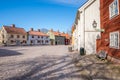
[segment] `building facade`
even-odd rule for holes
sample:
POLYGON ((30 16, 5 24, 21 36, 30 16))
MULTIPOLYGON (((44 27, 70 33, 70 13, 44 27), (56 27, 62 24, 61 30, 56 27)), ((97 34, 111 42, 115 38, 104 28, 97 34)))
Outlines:
POLYGON ((71 36, 67 33, 63 33, 65 32, 61 33, 61 36, 65 37, 64 43, 66 44, 64 45, 70 45, 71 43, 71 36))
POLYGON ((73 35, 72 39, 73 41, 72 40, 73 45, 72 46, 73 50, 78 50, 78 29, 77 25, 74 25, 74 31, 72 33, 72 37, 73 35))
POLYGON ((34 31, 32 27, 31 29, 28 33, 28 39, 27 44, 30 45, 49 45, 50 43, 50 39, 48 35, 40 31, 40 29, 37 30, 39 31, 34 31))
POLYGON ((64 45, 65 43, 65 36, 61 36, 63 35, 58 31, 53 31, 53 29, 49 30, 47 34, 50 36, 50 41, 51 45, 64 45))
POLYGON ((26 31, 22 28, 20 28, 16 27, 14 24, 11 26, 4 26, 3 24, 0 34, 1 32, 1 40, 0 40, 3 46, 4 45, 26 45, 27 39, 27 35, 26 31))
POLYGON ((99 37, 100 33, 100 32, 95 29, 100 29, 100 11, 99 9, 100 5, 100 1, 98 0, 88 0, 83 6, 78 9, 75 21, 76 31, 76 35, 77 37, 76 42, 77 48, 79 51, 81 47, 85 49, 86 54, 89 54, 96 53, 96 40, 98 35, 99 37), (97 25, 94 29, 93 25, 93 22, 95 21, 97 25))
POLYGON ((119 37, 120 31, 120 12, 119 14, 120 8, 120 0, 100 0, 100 5, 101 3, 100 8, 100 15, 101 25, 101 29, 104 29, 104 32, 101 32, 101 38, 97 40, 97 51, 99 52, 101 50, 105 50, 103 51, 107 52, 108 56, 108 59, 115 61, 118 61, 115 59, 120 59, 120 35, 119 37))

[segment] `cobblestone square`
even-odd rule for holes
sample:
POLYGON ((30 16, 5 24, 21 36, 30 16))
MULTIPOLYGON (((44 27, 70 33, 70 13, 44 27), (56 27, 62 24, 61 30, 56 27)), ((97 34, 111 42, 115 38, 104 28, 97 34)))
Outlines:
POLYGON ((76 55, 73 51, 73 53, 68 52, 68 46, 64 46, 60 45, 62 46, 33 46, 15 47, 1 47, 0 50, 0 80, 94 80, 98 79, 105 80, 118 80, 120 79, 119 76, 120 70, 119 66, 113 65, 115 64, 110 64, 105 61, 101 61, 96 59, 95 55, 93 55, 77 56, 79 57, 79 61, 75 64, 73 61, 73 56, 76 55), (114 70, 114 74, 113 72, 114 70))

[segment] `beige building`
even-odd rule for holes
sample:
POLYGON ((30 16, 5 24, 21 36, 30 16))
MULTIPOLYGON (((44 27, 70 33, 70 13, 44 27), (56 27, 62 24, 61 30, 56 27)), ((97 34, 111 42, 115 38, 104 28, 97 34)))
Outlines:
POLYGON ((5 26, 3 25, 1 30, 0 33, 1 38, 0 36, 0 41, 2 45, 26 45, 27 39, 27 35, 26 31, 22 28, 19 28, 14 25, 14 24, 11 26, 5 26))

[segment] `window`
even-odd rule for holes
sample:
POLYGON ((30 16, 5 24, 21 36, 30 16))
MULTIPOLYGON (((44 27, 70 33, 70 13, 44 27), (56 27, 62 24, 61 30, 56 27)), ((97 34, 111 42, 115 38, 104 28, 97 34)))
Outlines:
POLYGON ((31 42, 32 43, 33 43, 32 39, 31 42))
POLYGON ((40 43, 40 40, 38 40, 37 43, 40 43))
POLYGON ((46 43, 48 43, 48 40, 46 40, 46 43))
POLYGON ((46 39, 48 39, 48 36, 46 36, 46 39))
POLYGON ((40 36, 37 37, 40 38, 40 36))
POLYGON ((11 40, 11 44, 12 43, 15 41, 11 40))
POLYGON ((4 35, 2 35, 3 40, 4 39, 4 35))
POLYGON ((114 48, 119 49, 119 31, 115 32, 111 32, 110 35, 110 47, 114 48))
POLYGON ((43 43, 44 43, 43 39, 42 42, 43 43))
POLYGON ((34 36, 31 37, 34 38, 34 36))
POLYGON ((14 38, 13 34, 12 36, 11 34, 11 38, 14 38))
POLYGON ((19 34, 18 36, 17 34, 17 38, 20 38, 19 34))
POLYGON ((25 36, 22 37, 25 38, 25 36))
POLYGON ((42 42, 40 39, 40 44, 42 42))
POLYGON ((118 15, 119 13, 119 9, 118 0, 114 0, 109 6, 109 11, 110 15, 109 13, 110 19, 118 15))
POLYGON ((40 37, 43 38, 43 36, 40 37))
POLYGON ((23 39, 23 43, 26 43, 25 39, 24 41, 23 39))
POLYGON ((4 40, 2 42, 4 45, 4 40))

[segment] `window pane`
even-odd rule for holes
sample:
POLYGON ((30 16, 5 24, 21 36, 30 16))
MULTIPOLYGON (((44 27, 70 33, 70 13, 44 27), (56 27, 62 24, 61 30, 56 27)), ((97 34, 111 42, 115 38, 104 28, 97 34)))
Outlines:
POLYGON ((118 34, 116 32, 115 37, 115 46, 118 47, 118 34))

